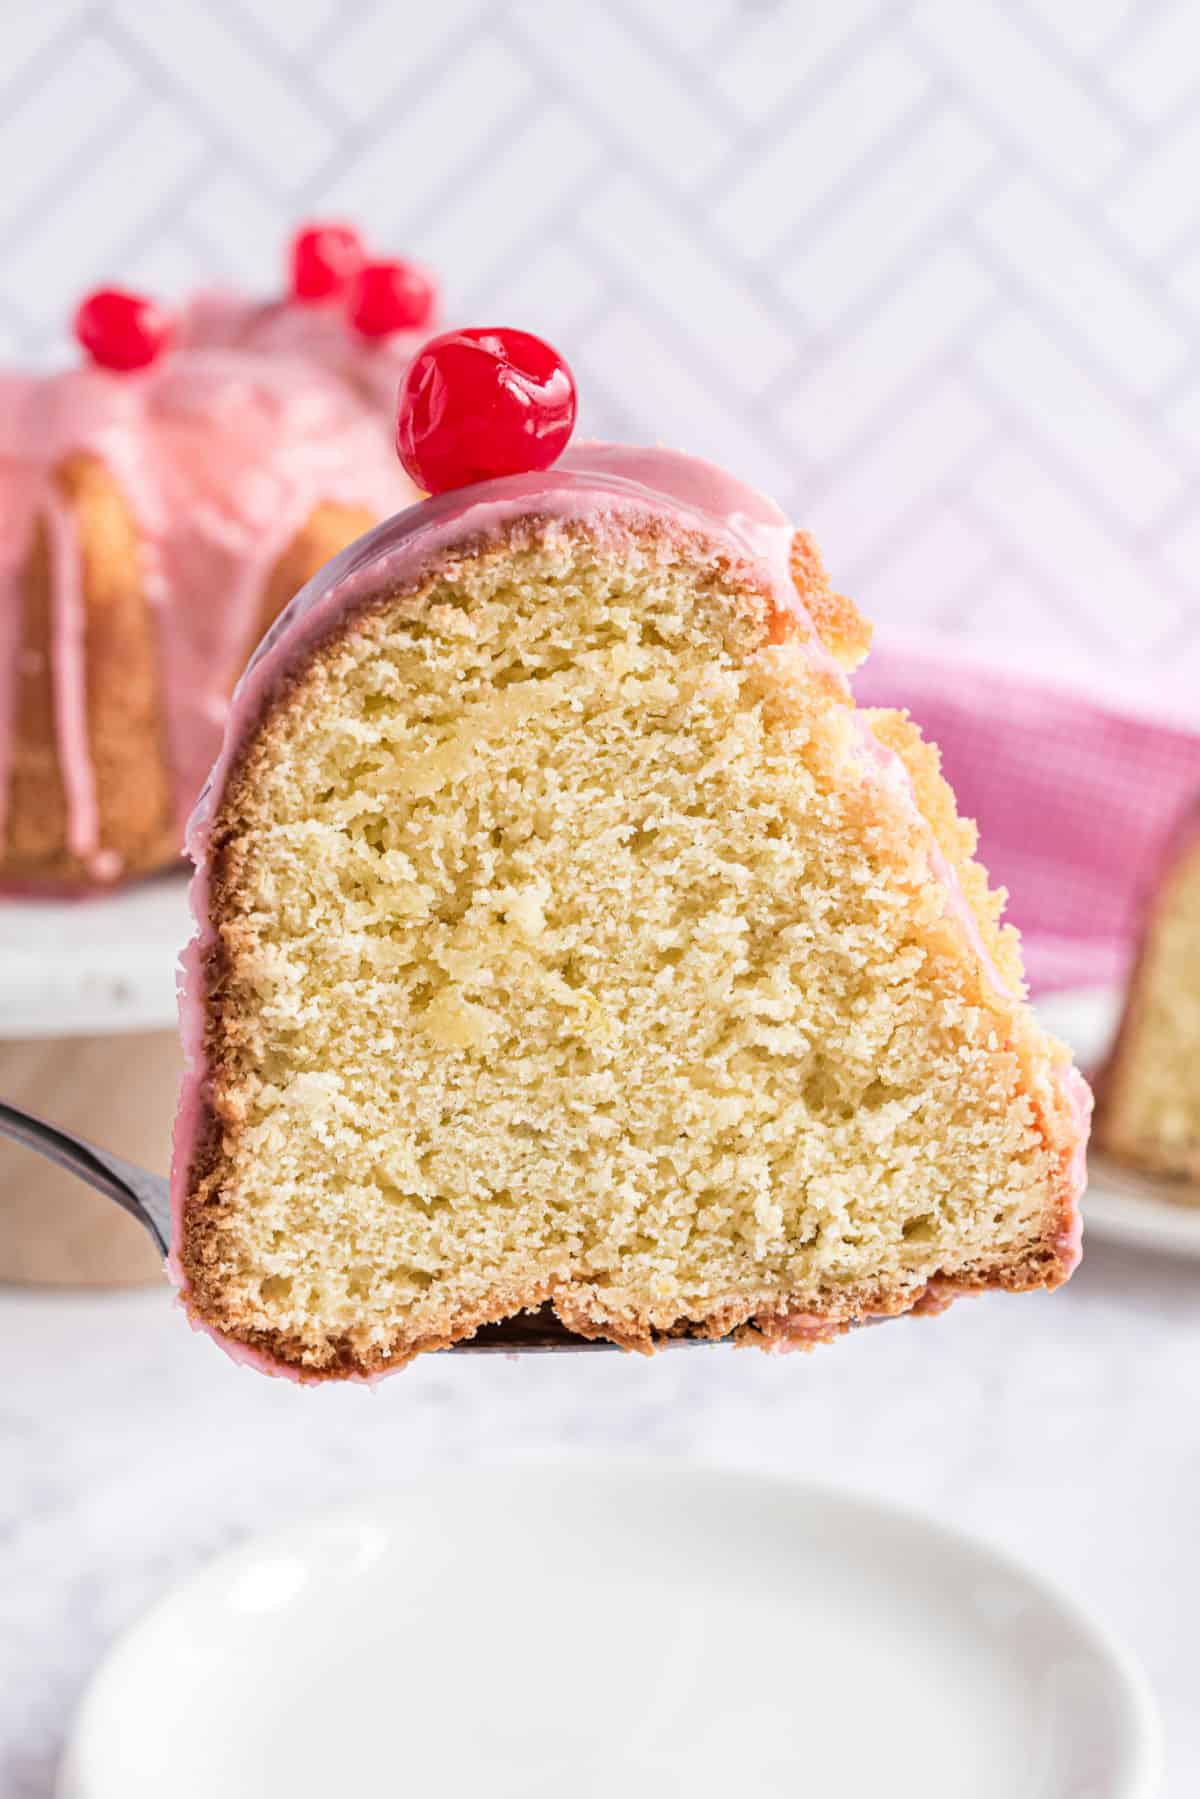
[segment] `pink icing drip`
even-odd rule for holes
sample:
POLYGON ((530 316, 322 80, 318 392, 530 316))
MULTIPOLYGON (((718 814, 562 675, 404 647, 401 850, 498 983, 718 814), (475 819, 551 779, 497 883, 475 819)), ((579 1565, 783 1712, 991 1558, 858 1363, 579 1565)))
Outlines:
POLYGON ((1082 1259, 1083 1235, 1083 1221, 1080 1203, 1087 1184, 1086 1154, 1093 1108, 1093 1095, 1084 1077, 1072 1063, 1059 1076, 1062 1092, 1071 1113, 1077 1135, 1067 1173, 1071 1197, 1069 1214, 1058 1239, 1058 1247, 1066 1275, 1072 1274, 1082 1259))
MULTIPOLYGON (((261 1374, 306 1386, 324 1386, 327 1382, 322 1376, 306 1372, 296 1366, 279 1362, 261 1350, 223 1333, 193 1313, 185 1312, 192 1329, 216 1343, 233 1362, 261 1374)), ((355 1371, 340 1377, 340 1382, 374 1387, 392 1371, 385 1370, 367 1375, 355 1371)), ((167 1263, 169 1273, 173 1264, 167 1263)))
POLYGON ((779 1334, 769 1342, 768 1346, 772 1354, 785 1355, 812 1348, 818 1344, 831 1341, 838 1333, 837 1322, 820 1315, 801 1312, 796 1312, 789 1315, 781 1327, 779 1334))
POLYGON ((59 758, 69 809, 70 846, 101 876, 111 872, 98 846, 95 794, 87 739, 78 551, 70 515, 55 486, 55 471, 74 452, 92 453, 108 466, 136 519, 145 593, 156 624, 172 776, 180 829, 219 748, 228 692, 252 639, 265 585, 280 554, 317 503, 337 502, 386 516, 415 495, 396 462, 382 416, 358 392, 315 365, 293 356, 184 349, 140 375, 115 375, 87 367, 44 378, 0 375, 0 486, 7 516, 0 551, 0 627, 8 653, 0 664, 0 826, 8 788, 15 720, 15 651, 21 614, 21 578, 38 519, 46 520, 51 539, 52 645, 59 758))
POLYGON ((51 563, 55 571, 51 597, 52 616, 51 627, 55 650, 51 663, 55 719, 61 775, 67 804, 67 842, 72 854, 87 861, 98 850, 98 814, 94 775, 88 748, 82 574, 78 550, 67 505, 53 488, 47 493, 44 517, 48 528, 51 563))
MULTIPOLYGON (((168 1267, 175 1284, 186 1287, 177 1252, 187 1176, 203 1111, 206 1070, 203 1051, 203 961, 214 940, 208 917, 207 846, 219 803, 238 754, 284 675, 303 660, 316 643, 379 591, 411 588, 439 558, 461 546, 496 537, 506 525, 525 517, 581 523, 602 536, 645 520, 657 521, 675 536, 710 544, 712 556, 730 558, 767 587, 777 609, 800 621, 799 652, 849 693, 845 677, 812 625, 791 576, 792 525, 772 502, 711 464, 667 450, 585 443, 571 450, 549 471, 491 481, 422 502, 380 526, 343 552, 302 590, 255 651, 232 699, 223 748, 189 825, 187 847, 196 865, 190 896, 198 931, 184 957, 179 994, 187 1064, 176 1125, 172 1169, 173 1248, 168 1267)), ((898 756, 875 738, 864 718, 849 713, 865 762, 908 808, 925 841, 930 866, 988 981, 1006 1000, 1018 998, 991 958, 957 876, 920 811, 907 770, 898 756)), ((1084 1160, 1082 1143, 1071 1163, 1076 1205, 1068 1237, 1073 1237, 1084 1160)), ((1062 1084, 1077 1118, 1082 1118, 1077 1088, 1087 1091, 1073 1069, 1062 1084)), ((273 1374, 293 1372, 270 1364, 273 1374)))
POLYGON ((2 594, 3 568, 0 564, 0 670, 12 671, 6 680, 0 672, 0 843, 4 840, 7 818, 9 783, 7 776, 5 746, 11 744, 15 728, 17 656, 21 621, 16 607, 4 605, 2 594))

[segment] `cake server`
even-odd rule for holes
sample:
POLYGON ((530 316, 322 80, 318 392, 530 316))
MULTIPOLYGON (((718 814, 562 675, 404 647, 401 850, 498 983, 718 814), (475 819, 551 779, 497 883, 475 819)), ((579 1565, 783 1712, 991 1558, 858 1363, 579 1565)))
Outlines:
MULTIPOLYGON (((53 1161, 120 1206, 149 1232, 159 1252, 167 1255, 171 1230, 169 1188, 166 1178, 141 1169, 110 1152, 0 1100, 0 1134, 53 1161)), ((472 1339, 456 1345, 448 1353, 514 1353, 615 1350, 618 1346, 607 1341, 586 1339, 568 1332, 547 1309, 483 1327, 472 1339)), ((714 1339, 675 1337, 662 1339, 662 1348, 714 1346, 714 1339)))

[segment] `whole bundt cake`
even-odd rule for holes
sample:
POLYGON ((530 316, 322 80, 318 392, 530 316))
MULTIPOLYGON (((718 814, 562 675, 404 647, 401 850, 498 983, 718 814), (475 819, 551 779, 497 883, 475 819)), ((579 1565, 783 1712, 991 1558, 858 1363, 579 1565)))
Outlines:
POLYGON ((309 584, 262 643, 234 700, 218 765, 189 833, 198 933, 188 955, 182 1018, 190 1064, 175 1135, 173 1271, 194 1319, 239 1355, 304 1379, 372 1376, 501 1320, 549 1306, 569 1331, 643 1350, 682 1332, 784 1347, 835 1334, 861 1318, 937 1307, 959 1291, 1055 1287, 1075 1264, 1088 1105, 1086 1088, 1023 1001, 1019 953, 930 748, 903 714, 856 711, 844 671, 864 654, 868 631, 852 605, 832 592, 813 544, 768 501, 709 464, 672 452, 590 444, 560 456, 565 391, 547 348, 517 333, 479 332, 433 340, 406 377, 399 442, 420 485, 441 491, 366 535, 309 584))
MULTIPOLYGON (((434 306, 430 286, 388 311, 377 302, 364 331, 347 314, 355 291, 346 268, 320 277, 321 243, 331 228, 311 227, 294 239, 292 292, 270 305, 195 300, 172 320, 135 295, 104 289, 81 306, 76 326, 91 363, 58 373, 0 375, 0 841, 0 890, 98 887, 160 868, 179 857, 185 820, 218 748, 227 698, 259 636, 298 587, 341 547, 417 495, 390 448, 395 385, 434 306)), ((361 264, 354 279, 373 271, 404 271, 408 264, 361 264)))

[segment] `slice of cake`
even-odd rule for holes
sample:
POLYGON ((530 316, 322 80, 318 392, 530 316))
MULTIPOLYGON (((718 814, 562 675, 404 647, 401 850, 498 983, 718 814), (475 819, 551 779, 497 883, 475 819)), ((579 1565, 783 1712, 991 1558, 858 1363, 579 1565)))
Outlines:
POLYGON ((235 699, 222 754, 190 834, 199 933, 188 954, 183 1018, 190 1063, 176 1132, 173 1269, 194 1320, 263 1365, 310 1378, 374 1375, 499 1320, 549 1305, 570 1330, 645 1351, 669 1334, 736 1335, 771 1348, 830 1336, 863 1318, 935 1307, 958 1292, 1057 1286, 1075 1264, 1088 1100, 1083 1083, 1022 1001, 1020 956, 930 747, 903 714, 856 712, 844 671, 863 655, 868 632, 852 605, 832 592, 813 545, 766 500, 708 464, 671 452, 590 444, 551 462, 570 427, 569 379, 538 341, 494 331, 435 340, 416 360, 401 397, 400 447, 417 482, 442 491, 366 536, 308 585, 262 645, 235 699))
POLYGON ((1200 808, 1198 804, 1176 838, 1148 910, 1123 1016, 1110 1058, 1098 1085, 1096 1136, 1098 1146, 1114 1157, 1153 1174, 1180 1178, 1168 1191, 1181 1202, 1200 1205, 1200 808))

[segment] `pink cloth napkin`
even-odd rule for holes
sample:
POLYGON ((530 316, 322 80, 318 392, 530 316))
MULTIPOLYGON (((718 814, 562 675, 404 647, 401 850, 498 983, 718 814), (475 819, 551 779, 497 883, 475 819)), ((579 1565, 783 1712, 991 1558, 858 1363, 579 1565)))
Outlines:
POLYGON ((853 679, 859 704, 903 706, 942 751, 943 770, 957 793, 960 809, 980 826, 980 852, 994 883, 1009 889, 1008 915, 1022 933, 1030 988, 1041 991, 1120 979, 1133 947, 1141 911, 1173 828, 1200 791, 1200 734, 1125 712, 1011 673, 964 664, 944 655, 881 645, 853 679))

